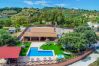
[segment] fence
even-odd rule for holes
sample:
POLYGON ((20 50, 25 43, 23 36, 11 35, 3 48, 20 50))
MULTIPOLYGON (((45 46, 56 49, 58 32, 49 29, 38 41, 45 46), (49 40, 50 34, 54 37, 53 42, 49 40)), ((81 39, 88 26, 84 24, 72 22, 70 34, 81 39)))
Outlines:
POLYGON ((27 31, 29 27, 25 28, 25 30, 17 37, 21 42, 23 34, 27 31))

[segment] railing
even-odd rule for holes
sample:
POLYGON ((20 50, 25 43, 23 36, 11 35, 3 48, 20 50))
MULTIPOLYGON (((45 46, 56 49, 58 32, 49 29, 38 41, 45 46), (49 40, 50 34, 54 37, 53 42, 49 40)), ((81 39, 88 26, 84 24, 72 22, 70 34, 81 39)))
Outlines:
POLYGON ((17 37, 20 41, 21 40, 23 35, 28 29, 30 27, 26 27, 24 31, 17 37))

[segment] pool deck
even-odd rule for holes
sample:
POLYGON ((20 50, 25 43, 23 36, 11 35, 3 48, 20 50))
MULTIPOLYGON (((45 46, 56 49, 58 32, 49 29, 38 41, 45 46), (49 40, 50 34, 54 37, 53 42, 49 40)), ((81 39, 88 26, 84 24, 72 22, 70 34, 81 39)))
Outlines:
POLYGON ((38 47, 38 48, 46 42, 32 42, 30 47, 38 47))
MULTIPOLYGON (((56 60, 56 57, 53 50, 43 50, 46 51, 52 51, 53 52, 53 56, 30 56, 28 60, 31 61, 32 61, 32 59, 37 59, 38 58, 43 61, 45 57, 47 60, 49 57, 53 60, 56 60)), ((44 44, 45 43, 47 42, 32 42, 27 53, 27 57, 31 47, 37 47, 38 49, 38 51, 42 51, 42 49, 40 49, 40 46, 44 44)), ((33 60, 35 61, 37 60, 33 60)))
POLYGON ((26 55, 28 55, 29 52, 31 47, 36 47, 41 48, 39 47, 45 43, 46 42, 32 42, 30 46, 26 55))
MULTIPOLYGON (((52 56, 55 56, 54 50, 43 50, 37 47, 37 48, 35 47, 31 47, 30 50, 32 49, 33 52, 31 52, 32 54, 30 57, 42 57, 43 56, 44 57, 45 56, 46 57, 46 56, 52 57, 52 56), (49 53, 45 53, 45 54, 41 55, 41 53, 38 52, 51 52, 52 54, 48 55, 49 53), (37 52, 35 53, 35 51, 37 52), (34 56, 31 56, 34 55, 34 56), (36 55, 35 55, 36 54, 36 55)), ((30 51, 29 52, 30 52, 30 51)))

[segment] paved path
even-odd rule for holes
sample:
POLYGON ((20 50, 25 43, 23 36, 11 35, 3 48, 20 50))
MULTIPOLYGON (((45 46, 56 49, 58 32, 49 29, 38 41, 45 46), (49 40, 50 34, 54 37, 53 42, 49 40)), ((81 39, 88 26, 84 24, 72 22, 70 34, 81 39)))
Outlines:
MULTIPOLYGON (((38 65, 41 66, 65 66, 74 62, 78 61, 79 63, 78 59, 79 61, 82 57, 83 58, 92 52, 91 50, 87 52, 86 52, 82 55, 75 58, 76 59, 71 59, 67 61, 61 63, 53 64, 49 65, 51 64, 47 65, 38 65)), ((82 65, 81 64, 77 65, 73 65, 74 66, 80 66, 82 65)), ((82 64, 84 66, 86 65, 82 64)), ((72 66, 72 65, 71 65, 71 66, 72 66)))
POLYGON ((97 60, 98 57, 99 59, 99 54, 91 53, 93 54, 91 54, 87 57, 86 58, 75 63, 68 66, 88 66, 92 63, 97 60))
POLYGON ((38 48, 46 42, 32 42, 30 47, 38 47, 38 48))
MULTIPOLYGON (((94 62, 95 61, 99 58, 99 54, 93 53, 91 54, 87 57, 86 58, 75 63, 71 65, 68 66, 87 66, 94 62)), ((95 45, 96 47, 99 46, 99 40, 95 45)))
POLYGON ((56 32, 57 34, 61 34, 71 32, 73 32, 73 29, 63 28, 56 28, 56 32))

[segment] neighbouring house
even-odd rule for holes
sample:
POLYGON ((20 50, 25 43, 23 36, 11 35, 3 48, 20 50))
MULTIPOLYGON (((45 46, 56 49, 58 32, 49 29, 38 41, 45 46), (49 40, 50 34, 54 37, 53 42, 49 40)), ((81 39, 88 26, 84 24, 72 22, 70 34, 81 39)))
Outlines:
POLYGON ((6 61, 7 64, 9 62, 10 63, 14 62, 15 63, 19 57, 20 51, 21 51, 21 47, 11 47, 13 46, 9 47, 5 46, 4 47, 0 47, 0 60, 3 62, 0 62, 0 63, 4 63, 6 61))
POLYGON ((20 29, 20 31, 23 31, 27 28, 22 26, 21 26, 20 29))
POLYGON ((16 32, 16 28, 14 27, 10 27, 9 30, 10 33, 15 33, 16 32))
POLYGON ((4 16, 0 15, 0 18, 8 18, 8 16, 4 16))
POLYGON ((94 29, 95 31, 99 31, 99 23, 97 23, 87 22, 88 26, 94 29))
POLYGON ((64 33, 74 32, 73 31, 73 29, 67 28, 58 28, 57 26, 56 31, 56 32, 58 36, 58 38, 61 38, 64 33))
POLYGON ((23 34, 23 38, 22 41, 44 41, 48 39, 48 40, 52 41, 56 39, 57 38, 57 34, 55 28, 53 27, 31 27, 29 28, 28 28, 26 32, 23 34))

